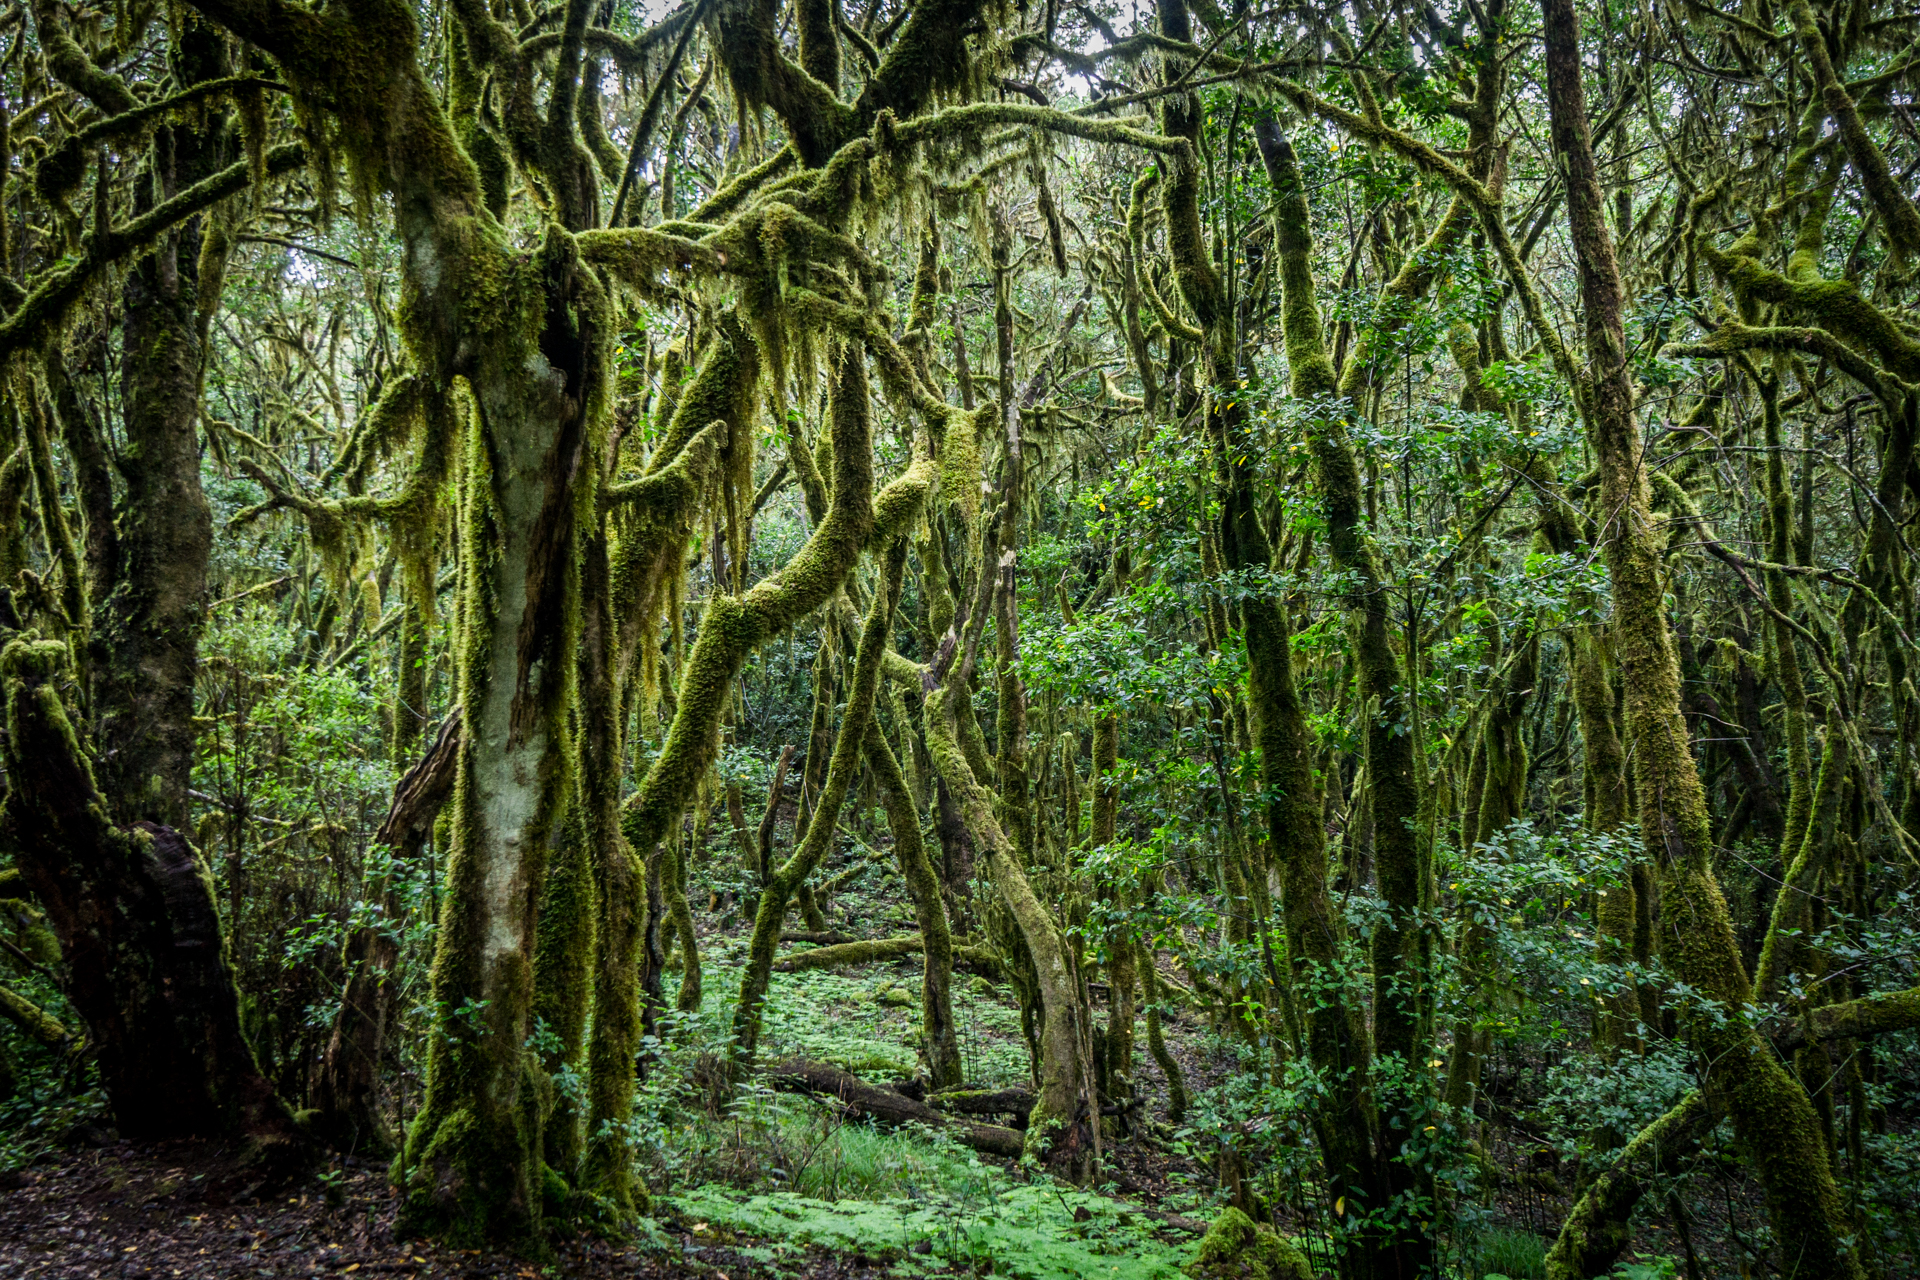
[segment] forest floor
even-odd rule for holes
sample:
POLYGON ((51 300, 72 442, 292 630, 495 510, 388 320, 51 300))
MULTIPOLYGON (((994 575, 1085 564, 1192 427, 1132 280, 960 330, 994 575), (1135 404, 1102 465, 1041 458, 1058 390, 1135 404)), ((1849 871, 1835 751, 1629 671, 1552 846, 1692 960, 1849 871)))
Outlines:
POLYGON ((649 1219, 646 1234, 628 1243, 584 1237, 560 1243, 550 1260, 530 1261, 398 1239, 392 1227, 397 1198, 383 1168, 358 1162, 262 1195, 228 1149, 198 1144, 166 1144, 142 1149, 116 1142, 104 1148, 71 1153, 8 1180, 15 1184, 0 1196, 0 1274, 12 1280, 122 1277, 139 1280, 173 1277, 289 1277, 359 1275, 430 1277, 716 1277, 786 1276, 801 1280, 843 1280, 887 1274, 887 1263, 878 1257, 809 1248, 773 1267, 734 1248, 731 1235, 681 1218, 649 1219))
MULTIPOLYGON (((0 1277, 287 1277, 323 1275, 792 1278, 1013 1276, 1031 1280, 1177 1280, 1216 1204, 1212 1168, 1187 1152, 1205 1149, 1195 1130, 1240 1121, 1191 1117, 1183 1130, 1166 1116, 1167 1084, 1140 1040, 1140 1087, 1154 1108, 1128 1140, 1110 1145, 1098 1190, 1065 1188, 923 1130, 878 1130, 821 1101, 756 1084, 725 1108, 702 1095, 728 1022, 746 942, 738 915, 700 911, 704 998, 697 1012, 667 1015, 666 1050, 639 1093, 633 1138, 641 1177, 655 1198, 636 1232, 616 1240, 579 1235, 538 1261, 440 1248, 394 1235, 395 1195, 384 1163, 339 1158, 284 1186, 260 1186, 233 1150, 198 1143, 137 1147, 118 1141, 97 1121, 75 1125, 27 1166, 0 1174, 0 1277)), ((919 959, 777 975, 766 1008, 763 1061, 793 1058, 831 1064, 881 1086, 915 1075, 919 959)), ((1458 1269, 1463 1280, 1495 1272, 1526 1280, 1566 1209, 1565 1170, 1525 1134, 1526 1125, 1490 1064, 1488 1156, 1504 1172, 1484 1200, 1488 1240, 1503 1241, 1509 1257, 1476 1259, 1458 1269)), ((1029 1067, 1016 1004, 1008 987, 956 973, 955 1018, 968 1080, 996 1089, 1025 1084, 1029 1067)), ((1196 1095, 1231 1074, 1231 1055, 1209 1037, 1203 1018, 1186 1012, 1166 1019, 1167 1043, 1196 1095)), ((835 917, 866 937, 911 932, 908 908, 884 890, 843 899, 835 917)), ((1697 1223, 1695 1238, 1709 1275, 1737 1273, 1714 1224, 1697 1223)), ((1678 1241, 1655 1223, 1634 1243, 1663 1259, 1638 1274, 1673 1275, 1678 1241)), ((1282 1226, 1311 1248, 1312 1232, 1283 1213, 1282 1226)))

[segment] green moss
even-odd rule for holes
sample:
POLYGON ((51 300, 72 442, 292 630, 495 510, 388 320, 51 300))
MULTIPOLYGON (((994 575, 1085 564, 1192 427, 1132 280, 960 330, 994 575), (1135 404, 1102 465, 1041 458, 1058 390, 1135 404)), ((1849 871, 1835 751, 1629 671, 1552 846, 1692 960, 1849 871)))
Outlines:
POLYGON ((979 515, 982 493, 982 464, 979 435, 995 416, 996 407, 990 403, 971 413, 961 411, 948 414, 940 460, 940 484, 943 501, 959 511, 965 522, 972 523, 979 515))
POLYGON ((1238 1209, 1228 1208, 1209 1226, 1193 1260, 1182 1269, 1194 1280, 1314 1280, 1314 1271, 1303 1255, 1265 1224, 1256 1224, 1238 1209))
POLYGON ((583 1138, 579 1091, 560 1082, 577 1081, 583 1062, 584 1038, 590 1007, 590 967, 594 949, 595 887, 589 864, 587 818, 576 801, 545 876, 536 932, 532 1015, 537 1033, 533 1041, 542 1069, 555 1083, 552 1106, 543 1125, 544 1159, 550 1175, 574 1177, 579 1169, 583 1138))

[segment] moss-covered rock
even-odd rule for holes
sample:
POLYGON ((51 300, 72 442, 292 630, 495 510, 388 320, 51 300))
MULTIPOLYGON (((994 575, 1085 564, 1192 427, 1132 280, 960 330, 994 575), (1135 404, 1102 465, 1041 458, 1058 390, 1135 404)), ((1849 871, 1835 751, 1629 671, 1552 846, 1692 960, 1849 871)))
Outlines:
POLYGON ((1196 1280, 1313 1280, 1313 1271, 1304 1256, 1269 1227, 1254 1223, 1243 1211, 1229 1207, 1214 1221, 1200 1243, 1196 1257, 1183 1270, 1196 1280))

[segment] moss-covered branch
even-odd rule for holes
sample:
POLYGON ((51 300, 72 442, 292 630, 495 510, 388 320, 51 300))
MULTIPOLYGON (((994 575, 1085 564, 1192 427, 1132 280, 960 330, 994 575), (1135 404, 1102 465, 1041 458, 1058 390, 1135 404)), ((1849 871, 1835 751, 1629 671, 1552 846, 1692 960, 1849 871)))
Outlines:
POLYGON ((1838 1003, 1819 1006, 1804 1017, 1789 1019, 1771 1033, 1774 1047, 1784 1055, 1814 1042, 1865 1039, 1920 1026, 1920 987, 1902 991, 1877 993, 1838 1003))
POLYGON ((1728 320, 1701 342, 1669 344, 1660 351, 1662 359, 1726 359, 1747 351, 1795 351, 1825 359, 1873 393, 1893 413, 1901 412, 1901 393, 1907 389, 1896 382, 1890 386, 1888 377, 1868 360, 1823 328, 1804 326, 1752 326, 1728 320))
MULTIPOLYGON (((77 255, 48 270, 28 288, 25 298, 0 321, 0 361, 56 333, 68 312, 105 270, 155 242, 161 235, 218 203, 245 190, 255 176, 251 161, 241 160, 101 235, 88 235, 77 255)), ((267 173, 277 176, 290 172, 307 162, 307 151, 301 144, 289 143, 273 148, 266 156, 267 173)))
POLYGON ((71 1036, 64 1024, 24 997, 6 987, 0 987, 0 1014, 31 1038, 47 1048, 57 1051, 65 1050, 71 1043, 71 1036))
POLYGON ((1636 1135, 1587 1186, 1566 1217, 1546 1261, 1548 1280, 1583 1280, 1609 1274, 1631 1239, 1631 1214, 1642 1193, 1647 1167, 1669 1169, 1694 1151, 1717 1120, 1712 1107, 1700 1092, 1691 1092, 1670 1111, 1636 1135))
POLYGON ((906 540, 898 537, 886 550, 882 573, 860 636, 841 721, 824 781, 804 836, 786 862, 768 875, 760 894, 748 959, 733 1020, 733 1048, 737 1070, 751 1067, 756 1052, 764 1002, 769 984, 778 936, 792 898, 830 850, 837 829, 840 810, 857 769, 872 716, 883 651, 887 648, 893 612, 904 576, 906 540))
POLYGON ((1826 33, 1821 30, 1809 0, 1788 0, 1787 13, 1797 39, 1818 83, 1825 109, 1836 125, 1850 160, 1885 227, 1888 239, 1897 253, 1910 259, 1920 256, 1920 210, 1892 172, 1885 155, 1868 134, 1856 103, 1838 74, 1829 51, 1826 33))

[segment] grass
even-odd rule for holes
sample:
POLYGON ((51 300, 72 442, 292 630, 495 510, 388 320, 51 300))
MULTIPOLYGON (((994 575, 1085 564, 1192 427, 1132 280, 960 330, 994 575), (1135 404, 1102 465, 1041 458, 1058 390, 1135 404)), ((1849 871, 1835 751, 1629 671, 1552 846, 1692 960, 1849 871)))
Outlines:
POLYGON ((1493 1280, 1497 1277, 1504 1277, 1508 1280, 1546 1280, 1546 1254, 1549 1244, 1539 1236, 1524 1231, 1490 1228, 1481 1235, 1478 1242, 1476 1264, 1473 1273, 1477 1280, 1493 1280))

